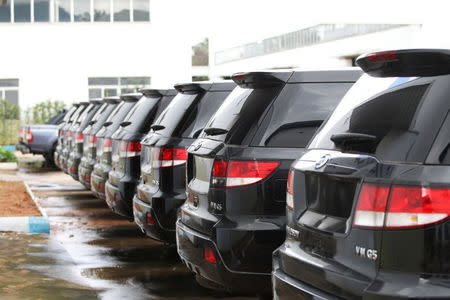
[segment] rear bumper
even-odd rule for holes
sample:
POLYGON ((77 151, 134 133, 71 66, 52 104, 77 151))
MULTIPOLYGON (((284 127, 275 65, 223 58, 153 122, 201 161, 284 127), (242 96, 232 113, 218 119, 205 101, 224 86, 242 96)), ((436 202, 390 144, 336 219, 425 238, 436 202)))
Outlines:
POLYGON ((176 229, 177 249, 182 261, 186 264, 188 268, 199 276, 215 283, 227 291, 233 293, 265 294, 270 293, 270 273, 241 272, 230 270, 225 263, 223 258, 216 243, 207 236, 183 225, 179 219, 176 224, 176 229), (205 260, 204 251, 205 248, 211 249, 215 257, 217 263, 213 263, 205 260))
POLYGON ((113 212, 131 219, 133 219, 133 208, 132 203, 136 188, 137 183, 134 181, 130 181, 125 179, 121 179, 118 186, 113 185, 110 181, 107 181, 105 185, 105 190, 106 202, 113 212))
POLYGON ((145 202, 139 199, 137 195, 134 195, 133 202, 133 209, 134 221, 145 234, 151 238, 160 241, 175 244, 175 223, 173 228, 165 228, 161 225, 157 216, 150 203, 145 202), (147 216, 151 216, 154 221, 154 224, 149 224, 147 220, 147 216))
POLYGON ((17 150, 21 152, 22 154, 26 154, 30 153, 30 148, 26 145, 23 143, 20 142, 15 146, 17 150))
POLYGON ((87 160, 85 162, 85 158, 82 158, 78 168, 78 175, 80 183, 82 183, 87 189, 91 189, 91 175, 93 168, 93 164, 88 163, 87 160))
MULTIPOLYGON (((450 279, 446 276, 437 276, 433 277, 423 276, 419 274, 408 274, 397 272, 379 272, 377 278, 362 292, 361 299, 369 300, 382 299, 388 300, 401 299, 449 299, 450 291, 450 279)), ((285 273, 280 267, 279 250, 275 250, 273 257, 272 286, 274 299, 342 299, 338 297, 316 288, 293 277, 285 273)), ((347 282, 342 282, 343 287, 347 285, 347 282)), ((326 278, 321 279, 326 281, 326 278)))
POLYGON ((105 184, 107 179, 107 175, 108 173, 104 171, 97 170, 97 171, 91 173, 91 190, 95 196, 101 199, 106 200, 105 189, 105 184))
POLYGON ((68 172, 74 179, 78 181, 79 179, 78 168, 80 164, 81 159, 81 155, 78 153, 71 153, 68 160, 67 164, 68 168, 68 172))

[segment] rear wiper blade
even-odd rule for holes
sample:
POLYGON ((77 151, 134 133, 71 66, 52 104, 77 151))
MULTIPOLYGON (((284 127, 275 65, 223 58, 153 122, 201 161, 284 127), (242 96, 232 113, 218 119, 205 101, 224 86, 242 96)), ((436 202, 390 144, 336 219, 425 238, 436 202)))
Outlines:
POLYGON ((370 143, 377 141, 377 137, 373 135, 357 133, 343 133, 339 134, 333 134, 330 138, 330 139, 336 146, 340 146, 349 144, 370 143))
POLYGON ((96 123, 98 121, 94 120, 91 120, 88 124, 88 125, 92 125, 96 123))
POLYGON ((129 121, 123 121, 125 122, 121 122, 120 125, 120 126, 125 127, 131 124, 131 122, 129 121))
POLYGON ((205 128, 204 131, 205 133, 212 136, 217 135, 225 134, 228 133, 228 130, 219 128, 209 127, 207 128, 205 128))
POLYGON ((150 127, 150 128, 155 131, 159 131, 160 130, 165 129, 165 126, 157 124, 155 124, 150 127))
POLYGON ((102 125, 105 127, 111 126, 110 125, 114 122, 108 121, 110 122, 106 122, 102 125))

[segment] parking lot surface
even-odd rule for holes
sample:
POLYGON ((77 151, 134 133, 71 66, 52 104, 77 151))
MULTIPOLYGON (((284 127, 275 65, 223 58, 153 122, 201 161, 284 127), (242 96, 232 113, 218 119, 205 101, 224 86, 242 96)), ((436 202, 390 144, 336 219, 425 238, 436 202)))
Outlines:
POLYGON ((133 223, 112 213, 103 200, 96 199, 76 181, 59 171, 32 169, 22 169, 18 171, 0 171, 0 180, 26 180, 37 200, 49 217, 51 229, 50 235, 30 235, 11 233, 0 233, 0 274, 0 298, 15 299, 58 299, 71 298, 94 299, 240 299, 251 299, 246 297, 231 297, 227 294, 208 290, 199 286, 190 272, 178 259, 175 248, 169 248, 144 236, 133 223))

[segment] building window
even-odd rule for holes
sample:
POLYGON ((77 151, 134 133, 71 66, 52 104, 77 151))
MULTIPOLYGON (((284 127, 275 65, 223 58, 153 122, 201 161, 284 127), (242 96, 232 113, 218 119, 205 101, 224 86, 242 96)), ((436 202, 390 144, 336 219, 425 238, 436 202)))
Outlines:
POLYGON ((138 21, 144 21, 142 22, 150 21, 149 6, 149 0, 134 0, 133 3, 133 19, 135 22, 138 21))
POLYGON ((55 6, 55 21, 60 22, 70 22, 71 20, 71 5, 70 0, 54 0, 55 6))
POLYGON ((11 9, 10 4, 11 6, 10 0, 0 0, 0 22, 11 22, 11 9))
POLYGON ((11 104, 18 105, 19 103, 19 91, 18 93, 19 85, 19 80, 17 79, 0 79, 0 100, 6 100, 11 104))
POLYGON ((91 20, 90 7, 90 0, 75 0, 74 2, 73 0, 74 17, 74 21, 77 22, 88 22, 91 20))
POLYGON ((31 20, 31 7, 30 0, 15 0, 14 3, 14 22, 30 22, 31 20))
POLYGON ((111 9, 110 4, 110 0, 94 0, 94 21, 97 22, 110 22, 110 11, 111 9))
POLYGON ((151 77, 89 77, 88 80, 89 98, 97 98, 111 96, 117 96, 117 95, 135 92, 142 88, 146 88, 150 87, 151 81, 151 77))
POLYGON ((34 0, 34 21, 37 22, 48 22, 50 18, 49 17, 49 10, 50 6, 49 4, 49 0, 34 0))
POLYGON ((113 4, 114 16, 113 14, 114 20, 115 21, 130 21, 130 1, 116 0, 114 0, 113 4))

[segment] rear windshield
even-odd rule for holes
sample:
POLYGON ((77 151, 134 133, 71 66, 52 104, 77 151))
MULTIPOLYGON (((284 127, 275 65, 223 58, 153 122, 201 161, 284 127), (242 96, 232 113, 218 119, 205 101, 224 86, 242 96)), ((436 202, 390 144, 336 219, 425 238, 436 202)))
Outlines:
POLYGON ((224 100, 231 91, 216 91, 214 92, 207 92, 190 111, 189 115, 183 123, 181 130, 180 136, 187 138, 197 138, 211 117, 217 110, 220 107, 224 100))
POLYGON ((51 117, 45 124, 52 125, 56 125, 62 122, 66 114, 66 111, 64 110, 62 111, 61 111, 57 114, 51 117))
POLYGON ((111 125, 107 127, 107 134, 114 132, 120 125, 120 124, 128 113, 136 103, 137 102, 130 102, 122 101, 116 108, 112 113, 110 117, 105 121, 108 122, 112 122, 112 124, 111 125))
POLYGON ((180 127, 180 122, 186 114, 190 109, 192 104, 195 102, 196 98, 202 96, 198 94, 186 94, 178 93, 173 99, 163 112, 159 116, 154 123, 154 125, 160 125, 164 127, 157 131, 160 135, 168 137, 172 136, 176 137, 179 136, 179 130, 176 129, 180 127))
POLYGON ((95 105, 93 104, 89 104, 85 110, 83 111, 79 117, 78 119, 77 117, 77 123, 81 123, 85 120, 88 115, 95 107, 95 105))
POLYGON ((97 121, 102 113, 105 111, 108 105, 107 103, 103 103, 100 108, 99 108, 95 114, 92 119, 92 121, 97 121))
POLYGON ((163 96, 159 102, 158 101, 158 106, 156 111, 155 118, 158 118, 161 114, 167 107, 173 99, 174 99, 175 95, 166 95, 168 96, 163 96))
POLYGON ((130 132, 143 133, 149 131, 150 126, 153 122, 155 116, 156 110, 156 106, 160 98, 158 97, 144 97, 139 100, 129 112, 123 121, 131 122, 132 123, 125 127, 125 130, 130 132))
POLYGON ((311 142, 309 148, 337 149, 348 152, 364 153, 373 154, 381 160, 388 161, 424 162, 434 140, 447 114, 449 107, 448 95, 450 94, 449 76, 426 77, 421 78, 401 77, 376 78, 364 75, 348 92, 324 126, 311 142))
POLYGON ((66 122, 70 119, 72 115, 77 108, 78 107, 72 106, 69 110, 64 117, 63 121, 66 122))
POLYGON ((205 132, 201 133, 201 137, 206 137, 210 139, 221 141, 229 144, 244 145, 249 143, 255 132, 256 126, 267 107, 280 92, 281 86, 276 87, 254 88, 256 89, 236 87, 229 95, 214 115, 213 115, 204 128, 211 128, 225 130, 227 133, 210 135, 205 132))
POLYGON ((79 115, 83 110, 86 106, 82 105, 81 104, 71 116, 70 118, 70 122, 72 122, 72 123, 76 120, 79 115))
POLYGON ((302 148, 306 147, 310 140, 324 120, 326 119, 352 85, 354 83, 341 83, 297 83, 287 84, 283 89, 278 97, 270 108, 262 124, 258 129, 256 134, 250 145, 257 146, 293 148, 302 148))

